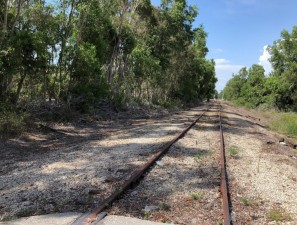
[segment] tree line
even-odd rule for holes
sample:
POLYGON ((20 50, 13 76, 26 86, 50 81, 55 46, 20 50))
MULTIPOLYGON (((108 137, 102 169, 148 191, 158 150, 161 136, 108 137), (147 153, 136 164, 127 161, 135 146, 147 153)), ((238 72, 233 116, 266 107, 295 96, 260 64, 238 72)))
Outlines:
POLYGON ((52 101, 53 104, 77 105, 86 111, 85 105, 91 106, 100 99, 109 99, 115 102, 122 103, 129 101, 140 101, 148 104, 165 105, 174 102, 191 102, 211 98, 215 92, 215 84, 216 80, 213 60, 207 60, 206 33, 203 26, 193 29, 193 23, 198 14, 197 7, 188 5, 186 0, 162 0, 160 7, 153 6, 149 0, 91 0, 87 1, 71 0, 59 0, 54 3, 49 3, 43 0, 0 0, 0 103, 15 106, 23 103, 52 101))
POLYGON ((244 67, 228 81, 226 86, 220 94, 224 99, 232 101, 238 104, 253 108, 258 107, 278 109, 288 111, 288 110, 297 111, 297 26, 293 26, 292 33, 284 29, 281 33, 281 38, 275 41, 273 45, 268 48, 271 55, 270 61, 272 65, 273 71, 267 76, 265 76, 265 69, 260 65, 255 64, 248 68, 244 67))

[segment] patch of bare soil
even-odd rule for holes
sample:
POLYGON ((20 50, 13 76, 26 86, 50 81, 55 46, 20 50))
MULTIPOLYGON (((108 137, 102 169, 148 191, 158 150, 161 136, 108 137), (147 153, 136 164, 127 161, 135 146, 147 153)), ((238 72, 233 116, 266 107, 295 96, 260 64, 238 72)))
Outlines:
POLYGON ((297 171, 297 160, 289 156, 295 151, 288 146, 280 144, 276 135, 256 124, 254 118, 258 118, 262 115, 253 114, 253 118, 248 118, 249 113, 241 109, 239 115, 238 109, 229 105, 224 105, 224 119, 226 146, 226 151, 232 147, 238 148, 238 153, 233 157, 229 155, 227 161, 228 167, 229 181, 231 192, 232 207, 234 218, 234 224, 297 224, 297 191, 296 187, 297 181, 296 177, 297 171))

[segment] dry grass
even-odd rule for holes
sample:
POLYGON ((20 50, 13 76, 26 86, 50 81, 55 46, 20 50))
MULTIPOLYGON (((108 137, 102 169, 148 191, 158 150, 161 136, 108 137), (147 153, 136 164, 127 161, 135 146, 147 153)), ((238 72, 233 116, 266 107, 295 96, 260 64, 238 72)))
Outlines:
POLYGON ((297 138, 297 114, 292 112, 288 113, 270 112, 265 112, 265 114, 268 119, 267 123, 270 128, 275 131, 281 133, 292 136, 297 138))

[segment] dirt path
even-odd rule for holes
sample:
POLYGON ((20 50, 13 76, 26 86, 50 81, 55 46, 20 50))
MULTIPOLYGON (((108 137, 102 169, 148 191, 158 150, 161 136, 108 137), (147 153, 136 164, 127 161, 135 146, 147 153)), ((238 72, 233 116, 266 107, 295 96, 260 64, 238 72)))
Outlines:
MULTIPOLYGON (((101 121, 80 127, 61 125, 55 127, 60 133, 50 132, 30 133, 18 139, 11 140, 6 143, 0 143, 0 219, 56 212, 75 211, 84 212, 98 204, 126 179, 130 176, 135 169, 146 161, 147 157, 191 123, 207 107, 205 105, 175 114, 148 119, 135 119, 111 121, 101 121)), ((219 137, 217 119, 217 112, 213 109, 182 139, 172 146, 170 150, 140 183, 136 188, 126 193, 122 199, 113 205, 109 213, 133 216, 157 221, 170 222, 177 224, 218 224, 222 222, 221 203, 219 190, 220 174, 218 161, 219 147, 219 137)), ((296 153, 287 146, 280 145, 274 134, 256 125, 250 117, 240 115, 249 113, 223 103, 223 125, 225 129, 225 141, 227 150, 232 146, 238 148, 238 153, 232 157, 228 154, 227 160, 229 180, 231 187, 231 195, 234 224, 297 224, 297 195, 296 191, 297 175, 297 160, 288 156, 296 153)))

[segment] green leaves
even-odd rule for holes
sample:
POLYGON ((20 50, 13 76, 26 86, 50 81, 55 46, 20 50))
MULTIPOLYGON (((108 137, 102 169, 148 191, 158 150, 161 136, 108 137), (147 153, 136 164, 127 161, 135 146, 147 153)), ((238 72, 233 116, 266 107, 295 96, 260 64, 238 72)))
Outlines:
POLYGON ((33 0, 18 5, 17 1, 12 3, 0 10, 2 19, 7 15, 8 20, 6 25, 0 19, 0 27, 5 27, 0 37, 0 100, 10 101, 16 104, 20 101, 28 102, 38 99, 44 101, 54 98, 58 101, 64 100, 68 103, 73 99, 82 99, 90 105, 101 98, 117 99, 119 95, 123 101, 137 99, 137 101, 156 104, 169 105, 173 102, 190 102, 198 100, 211 98, 215 92, 215 78, 214 62, 205 58, 208 51, 206 44, 207 34, 202 26, 193 30, 193 23, 198 13, 198 7, 188 5, 186 0, 163 0, 161 6, 157 8, 152 5, 150 0, 125 1, 121 0, 92 0, 88 1, 66 0, 59 0, 53 5, 33 0))
POLYGON ((245 105, 249 107, 256 107, 263 103, 264 83, 265 76, 264 75, 264 68, 259 65, 255 64, 247 70, 245 67, 241 69, 237 75, 233 75, 233 79, 229 80, 226 86, 223 91, 224 98, 228 100, 234 101, 241 105, 241 104, 245 105))
POLYGON ((138 44, 133 50, 131 54, 133 66, 133 71, 136 78, 141 78, 145 80, 151 78, 155 74, 157 74, 160 69, 159 60, 152 55, 149 47, 138 44))
POLYGON ((294 26, 291 33, 285 30, 281 31, 281 39, 274 42, 274 45, 269 47, 269 51, 271 55, 270 61, 273 67, 274 71, 267 77, 264 76, 264 70, 262 66, 258 65, 253 65, 248 71, 244 68, 228 82, 223 91, 223 95, 225 99, 238 102, 237 103, 251 107, 257 107, 263 104, 269 107, 282 109, 283 110, 293 110, 297 111, 297 27, 294 26))
POLYGON ((294 26, 291 33, 285 29, 281 33, 281 39, 275 41, 273 46, 270 47, 270 52, 272 56, 270 60, 274 69, 275 76, 281 77, 280 82, 281 88, 278 89, 278 93, 281 97, 277 103, 281 109, 288 109, 288 108, 292 109, 297 110, 297 26, 294 26))

